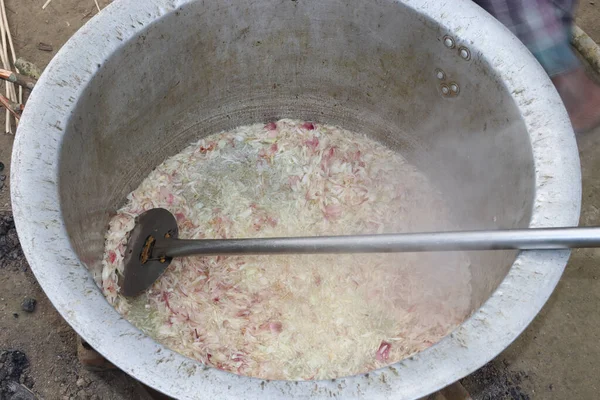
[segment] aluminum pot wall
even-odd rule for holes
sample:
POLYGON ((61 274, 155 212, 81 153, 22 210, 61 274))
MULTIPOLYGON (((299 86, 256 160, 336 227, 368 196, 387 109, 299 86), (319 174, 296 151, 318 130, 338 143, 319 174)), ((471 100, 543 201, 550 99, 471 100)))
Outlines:
POLYGON ((61 314, 88 342, 124 371, 162 392, 181 399, 322 397, 411 399, 424 396, 472 372, 503 350, 531 321, 552 292, 567 262, 569 251, 473 254, 473 315, 452 334, 429 349, 391 367, 358 376, 318 382, 267 382, 222 372, 189 360, 152 341, 117 314, 102 296, 92 277, 98 270, 109 215, 155 166, 199 137, 244 124, 290 117, 335 124, 371 135, 412 160, 443 190, 462 228, 572 226, 578 223, 580 204, 580 170, 575 140, 564 108, 548 77, 517 39, 469 0, 448 2, 376 0, 258 0, 254 1, 122 0, 105 9, 70 40, 51 63, 32 94, 18 130, 11 177, 14 213, 23 248, 40 284, 61 314))

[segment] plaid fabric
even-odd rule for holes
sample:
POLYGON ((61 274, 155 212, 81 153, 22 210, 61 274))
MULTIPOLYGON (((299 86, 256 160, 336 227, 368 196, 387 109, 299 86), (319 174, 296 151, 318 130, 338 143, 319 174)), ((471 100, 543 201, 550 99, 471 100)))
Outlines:
POLYGON ((547 71, 549 75, 553 76, 578 67, 579 61, 570 46, 570 37, 576 0, 473 0, 477 3, 510 29, 529 49, 547 71))

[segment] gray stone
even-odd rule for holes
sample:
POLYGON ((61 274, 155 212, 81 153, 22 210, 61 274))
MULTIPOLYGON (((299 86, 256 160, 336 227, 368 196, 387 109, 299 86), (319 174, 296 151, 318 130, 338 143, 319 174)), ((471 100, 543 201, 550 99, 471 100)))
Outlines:
POLYGON ((27 297, 22 301, 21 306, 22 310, 29 313, 32 313, 35 309, 37 302, 36 298, 27 297))

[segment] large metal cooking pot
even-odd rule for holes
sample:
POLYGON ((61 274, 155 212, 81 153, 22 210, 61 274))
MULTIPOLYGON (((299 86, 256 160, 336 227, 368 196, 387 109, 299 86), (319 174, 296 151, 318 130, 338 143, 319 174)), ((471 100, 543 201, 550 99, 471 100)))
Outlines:
POLYGON ((476 370, 508 346, 538 313, 559 280, 569 256, 569 251, 537 251, 473 254, 473 315, 450 335, 431 348, 392 366, 359 376, 316 382, 261 381, 208 368, 156 343, 125 320, 105 301, 89 271, 97 273, 109 215, 157 164, 199 137, 239 125, 285 117, 327 122, 372 135, 411 159, 445 193, 462 228, 576 226, 580 209, 580 170, 575 140, 563 105, 543 70, 515 37, 470 1, 390 0, 119 0, 100 13, 65 45, 44 73, 30 99, 19 128, 13 156, 12 199, 19 236, 34 273, 53 304, 82 337, 125 372, 160 391, 181 399, 231 398, 376 398, 413 399, 433 392, 476 370))

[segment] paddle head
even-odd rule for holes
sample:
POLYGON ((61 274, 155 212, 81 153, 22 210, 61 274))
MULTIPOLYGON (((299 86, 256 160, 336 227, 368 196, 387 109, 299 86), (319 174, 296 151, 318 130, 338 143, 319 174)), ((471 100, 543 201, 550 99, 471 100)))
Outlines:
POLYGON ((124 275, 121 285, 122 294, 127 297, 136 296, 150 287, 164 272, 171 263, 172 258, 153 258, 152 253, 153 246, 157 239, 168 238, 177 238, 178 230, 176 218, 168 210, 161 208, 156 208, 147 211, 138 216, 134 228, 131 232, 127 245, 124 261, 124 275))

